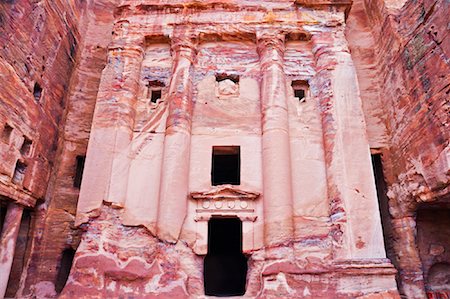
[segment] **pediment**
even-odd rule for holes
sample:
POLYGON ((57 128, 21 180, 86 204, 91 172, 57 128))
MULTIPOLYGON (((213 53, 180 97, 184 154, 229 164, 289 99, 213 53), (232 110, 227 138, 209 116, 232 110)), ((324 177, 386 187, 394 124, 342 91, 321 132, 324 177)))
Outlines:
POLYGON ((197 192, 191 192, 190 195, 193 199, 200 200, 227 200, 234 199, 249 200, 253 200, 257 199, 260 195, 260 193, 256 192, 249 191, 245 191, 237 188, 232 185, 222 185, 220 186, 215 186, 209 190, 205 191, 197 192))

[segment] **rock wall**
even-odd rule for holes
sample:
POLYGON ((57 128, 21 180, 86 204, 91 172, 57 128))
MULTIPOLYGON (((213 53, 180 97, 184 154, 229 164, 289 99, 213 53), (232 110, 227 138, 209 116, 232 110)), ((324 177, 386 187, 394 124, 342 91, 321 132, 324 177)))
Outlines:
POLYGON ((34 293, 40 296, 55 296, 54 285, 61 275, 60 270, 63 251, 68 248, 77 249, 80 239, 80 231, 73 225, 80 186, 75 183, 77 168, 84 166, 76 164, 84 161, 100 78, 101 73, 106 61, 106 50, 112 35, 112 22, 113 12, 116 5, 115 1, 91 1, 86 4, 86 12, 80 22, 80 28, 83 38, 80 44, 81 49, 77 56, 77 62, 67 92, 67 103, 64 126, 61 128, 58 146, 58 159, 52 174, 45 202, 36 209, 37 214, 36 231, 33 242, 33 254, 26 274, 23 278, 23 287, 21 296, 27 296, 34 293))
MULTIPOLYGON (((432 298, 450 293, 448 227, 449 195, 448 126, 450 82, 448 22, 450 7, 448 0, 356 0, 351 4, 344 1, 161 1, 91 0, 90 1, 0 1, 0 198, 3 231, 0 252, 3 258, 10 238, 16 233, 17 244, 6 296, 56 298, 55 284, 61 280, 64 249, 78 250, 62 298, 149 297, 197 297, 203 295, 203 256, 207 250, 207 220, 214 214, 235 216, 235 204, 243 206, 243 251, 248 256, 247 297, 274 298, 399 298, 393 279, 395 271, 384 257, 368 151, 381 156, 385 183, 386 194, 379 196, 388 256, 396 267, 398 290, 408 298, 432 298), (210 189, 210 147, 217 145, 240 145, 243 169, 241 186, 210 189), (87 154, 87 163, 80 198, 79 172, 87 154), (304 99, 295 97, 293 86, 307 87, 304 99), (8 216, 3 213, 6 203, 19 203, 8 216), (154 89, 162 93, 155 103, 148 103, 154 89), (227 198, 226 206, 210 203, 220 197, 227 198), (284 35, 274 34, 274 28, 282 28, 284 35), (217 79, 218 72, 229 80, 217 79), (34 212, 22 212, 24 206, 34 212)), ((4 258, 0 263, 0 279, 4 273, 4 258)))
POLYGON ((448 16, 450 8, 447 1, 355 1, 348 19, 347 35, 358 72, 360 86, 367 91, 362 93, 363 104, 373 153, 382 154, 384 176, 387 186, 389 212, 385 212, 385 229, 393 230, 385 233, 392 236, 387 245, 389 256, 399 271, 398 279, 401 292, 411 298, 425 298, 424 281, 429 270, 429 258, 423 255, 424 249, 417 245, 416 230, 423 231, 416 222, 416 212, 421 209, 449 209, 449 136, 448 129, 449 86, 450 78, 449 67, 448 16))
MULTIPOLYGON (((6 244, 8 225, 19 225, 17 244, 14 251, 14 239, 11 246, 1 248, 2 266, 8 264, 6 256, 10 256, 12 263, 12 270, 5 296, 13 296, 23 285, 21 277, 27 267, 32 249, 32 241, 36 220, 40 221, 46 216, 36 212, 35 207, 45 201, 51 174, 58 160, 57 153, 61 130, 64 123, 65 111, 69 101, 68 92, 72 73, 82 39, 79 27, 81 16, 86 6, 86 1, 57 1, 0 1, 0 77, 2 83, 0 87, 0 135, 0 199, 2 207, 8 203, 7 209, 13 211, 14 205, 31 210, 16 214, 18 222, 6 222, 2 236, 2 245, 6 244)), ((2 293, 4 280, 8 281, 8 274, 3 272, 2 267, 2 293)))
POLYGON ((54 163, 58 140, 58 132, 62 123, 63 113, 68 100, 66 96, 80 38, 78 27, 81 12, 85 4, 75 1, 1 1, 0 6, 0 42, 2 46, 0 50, 0 62, 2 82, 9 82, 0 86, 0 95, 2 103, 0 110, 0 117, 2 136, 0 152, 2 161, 0 168, 0 191, 2 196, 8 197, 28 207, 33 207, 38 199, 43 199, 46 192, 51 170, 54 163))

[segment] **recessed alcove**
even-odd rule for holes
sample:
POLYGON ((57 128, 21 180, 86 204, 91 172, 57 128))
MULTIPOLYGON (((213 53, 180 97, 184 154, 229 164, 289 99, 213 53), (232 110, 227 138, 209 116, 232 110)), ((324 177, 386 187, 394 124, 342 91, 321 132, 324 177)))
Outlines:
POLYGON ((18 184, 22 183, 24 179, 27 166, 26 164, 20 161, 17 161, 16 164, 12 180, 14 182, 12 183, 18 184))
POLYGON ((76 166, 74 178, 73 182, 73 186, 76 188, 80 188, 81 186, 82 179, 84 168, 86 156, 77 156, 76 159, 76 166))
POLYGON ((159 81, 149 81, 147 84, 147 97, 150 101, 152 103, 157 103, 162 97, 162 90, 165 84, 159 81))
POLYGON ((2 133, 2 141, 8 144, 9 144, 13 129, 9 124, 5 124, 2 133))
POLYGON ((25 136, 24 135, 24 140, 21 147, 20 152, 23 156, 28 156, 30 154, 32 145, 32 140, 25 136))

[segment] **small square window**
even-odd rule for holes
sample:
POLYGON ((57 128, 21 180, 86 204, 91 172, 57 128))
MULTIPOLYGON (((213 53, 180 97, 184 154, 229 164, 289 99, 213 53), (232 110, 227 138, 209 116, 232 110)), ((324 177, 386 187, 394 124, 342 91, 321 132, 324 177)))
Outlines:
POLYGON ((162 93, 161 89, 154 89, 152 90, 151 91, 151 102, 153 103, 157 103, 157 101, 161 99, 162 93))
POLYGON ((240 146, 213 146, 212 159, 211 181, 213 186, 225 184, 238 185, 240 184, 240 146))
POLYGON ((296 98, 303 99, 305 96, 305 90, 303 89, 294 89, 294 94, 296 98))
POLYGON ((151 103, 155 103, 162 98, 162 90, 164 86, 165 86, 163 82, 159 81, 149 81, 146 86, 147 86, 147 93, 146 97, 150 100, 151 103))
POLYGON ((307 81, 302 80, 292 81, 292 87, 294 92, 294 96, 301 102, 303 102, 307 97, 309 89, 309 85, 307 81))

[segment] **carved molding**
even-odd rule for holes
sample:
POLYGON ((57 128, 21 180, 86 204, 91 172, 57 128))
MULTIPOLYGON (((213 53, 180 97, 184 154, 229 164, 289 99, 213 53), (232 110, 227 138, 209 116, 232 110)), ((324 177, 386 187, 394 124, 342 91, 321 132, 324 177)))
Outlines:
POLYGON ((192 199, 197 200, 197 207, 196 212, 197 214, 194 218, 195 221, 208 221, 213 216, 238 216, 243 221, 256 221, 257 217, 254 213, 255 212, 254 205, 254 201, 261 195, 258 192, 244 191, 237 188, 231 185, 223 185, 214 187, 210 190, 201 192, 193 192, 190 194, 192 199))
POLYGON ((256 192, 247 191, 241 190, 230 185, 219 185, 221 186, 216 186, 209 190, 208 191, 192 192, 190 194, 191 197, 196 200, 225 200, 223 199, 229 200, 234 199, 249 200, 253 200, 257 199, 260 195, 260 193, 256 192))

